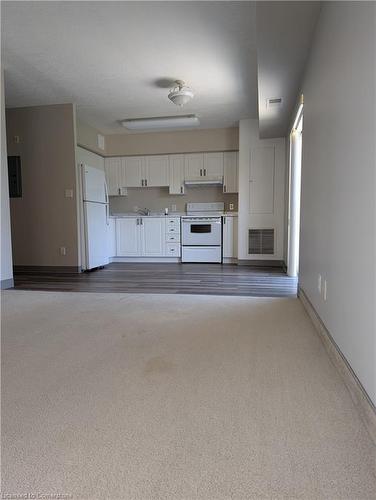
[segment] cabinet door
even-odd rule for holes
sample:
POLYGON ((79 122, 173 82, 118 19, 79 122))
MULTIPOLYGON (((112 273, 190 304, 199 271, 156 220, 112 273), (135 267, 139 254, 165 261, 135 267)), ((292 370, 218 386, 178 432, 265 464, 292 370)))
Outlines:
POLYGON ((238 229, 238 217, 225 216, 223 222, 223 258, 237 258, 237 251, 238 229))
POLYGON ((125 191, 126 191, 127 184, 126 181, 126 157, 122 157, 121 159, 120 157, 119 174, 119 182, 120 192, 125 191))
POLYGON ((106 158, 104 162, 105 168, 105 172, 106 180, 108 191, 109 196, 115 196, 120 194, 119 187, 119 178, 120 158, 106 158))
POLYGON ((224 162, 223 152, 217 152, 215 153, 204 153, 204 176, 210 178, 217 178, 223 176, 223 160, 224 162))
POLYGON ((184 194, 184 155, 169 155, 169 194, 184 194))
POLYGON ((140 187, 143 185, 144 175, 144 165, 145 157, 125 157, 125 166, 124 170, 126 186, 124 187, 140 187))
POLYGON ((193 179, 198 178, 203 176, 204 161, 202 152, 197 154, 189 154, 185 155, 185 179, 193 179))
POLYGON ((130 217, 128 218, 122 218, 116 219, 116 238, 117 256, 140 256, 141 252, 140 231, 139 218, 130 217))
POLYGON ((163 187, 169 185, 169 159, 167 155, 159 155, 157 156, 147 156, 145 160, 145 178, 147 187, 163 187))
POLYGON ((223 193, 238 193, 238 152, 224 152, 224 174, 223 193))
POLYGON ((142 256, 153 257, 161 257, 164 255, 165 237, 165 219, 158 217, 145 217, 141 219, 141 230, 142 252, 142 256))
POLYGON ((273 214, 274 210, 274 187, 275 165, 275 146, 266 146, 264 147, 256 147, 252 149, 251 148, 249 178, 249 200, 250 204, 249 209, 249 214, 273 214))

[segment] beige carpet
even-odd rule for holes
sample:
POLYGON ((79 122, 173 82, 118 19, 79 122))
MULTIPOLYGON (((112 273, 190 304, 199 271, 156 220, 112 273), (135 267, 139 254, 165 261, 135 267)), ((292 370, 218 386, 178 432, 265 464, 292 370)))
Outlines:
POLYGON ((344 386, 298 300, 194 296, 61 293, 8 291, 3 294, 3 489, 3 494, 61 494, 80 499, 198 499, 209 500, 232 499, 375 499, 375 450, 344 386))

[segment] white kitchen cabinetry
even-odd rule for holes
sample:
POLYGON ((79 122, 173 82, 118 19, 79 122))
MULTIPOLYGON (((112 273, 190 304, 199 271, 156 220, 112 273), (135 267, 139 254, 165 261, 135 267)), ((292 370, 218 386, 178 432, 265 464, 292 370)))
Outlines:
POLYGON ((199 178, 203 176, 204 160, 204 155, 201 153, 195 153, 191 154, 185 154, 185 179, 195 179, 199 178))
POLYGON ((126 194, 126 191, 123 177, 121 174, 121 158, 115 157, 117 158, 105 158, 104 162, 105 168, 105 172, 106 180, 108 191, 109 196, 117 196, 121 195, 126 194))
POLYGON ((204 161, 203 176, 209 178, 207 179, 214 178, 218 178, 223 177, 224 163, 224 152, 216 152, 214 153, 204 153, 204 161))
POLYGON ((165 256, 172 257, 180 257, 181 253, 180 238, 180 217, 170 217, 166 219, 165 250, 165 256))
POLYGON ((169 194, 184 194, 185 190, 184 189, 184 181, 185 177, 184 175, 185 155, 182 154, 178 155, 169 155, 169 194))
POLYGON ((236 259, 238 253, 237 249, 238 243, 238 217, 234 216, 223 216, 223 257, 236 259))
POLYGON ((169 159, 168 155, 159 155, 155 156, 148 156, 145 158, 144 171, 144 184, 147 187, 160 187, 169 186, 169 159))
POLYGON ((160 257, 164 255, 165 239, 164 241, 165 227, 165 219, 163 218, 150 217, 150 218, 145 217, 140 219, 141 255, 141 256, 150 257, 160 257))
POLYGON ((140 229, 139 218, 131 217, 127 218, 122 218, 116 219, 116 236, 117 256, 139 256, 141 253, 141 246, 140 229))
POLYGON ((224 152, 224 170, 223 193, 238 193, 238 152, 224 152))
POLYGON ((275 146, 270 146, 256 147, 251 149, 251 157, 249 173, 249 214, 274 214, 274 189, 275 167, 275 146))
POLYGON ((145 158, 140 156, 141 157, 128 157, 122 158, 122 169, 124 172, 125 177, 126 187, 142 187, 144 184, 144 170, 145 158))
POLYGON ((111 258, 117 255, 116 240, 116 228, 115 219, 111 218, 108 218, 107 233, 108 252, 108 256, 111 258))
POLYGON ((122 158, 122 169, 124 172, 126 187, 163 187, 169 185, 169 160, 168 155, 158 155, 154 156, 126 157, 122 158))
POLYGON ((139 217, 129 217, 116 219, 116 231, 117 253, 118 257, 165 257, 166 235, 166 217, 139 217))

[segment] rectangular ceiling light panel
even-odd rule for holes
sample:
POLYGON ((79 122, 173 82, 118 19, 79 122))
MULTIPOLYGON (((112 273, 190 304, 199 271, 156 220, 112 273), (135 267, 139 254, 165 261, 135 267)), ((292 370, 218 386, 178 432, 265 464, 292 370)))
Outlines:
POLYGON ((200 124, 199 119, 194 115, 186 115, 184 116, 177 116, 163 117, 147 118, 133 119, 125 120, 121 122, 124 127, 130 130, 137 130, 141 131, 148 130, 169 129, 180 128, 186 128, 195 127, 200 124))

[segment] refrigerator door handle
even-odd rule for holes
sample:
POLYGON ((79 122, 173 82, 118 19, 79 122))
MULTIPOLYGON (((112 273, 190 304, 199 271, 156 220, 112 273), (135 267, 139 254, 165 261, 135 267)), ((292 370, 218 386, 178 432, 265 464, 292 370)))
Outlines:
POLYGON ((108 227, 109 225, 109 207, 108 203, 104 206, 106 206, 106 223, 108 227))
POLYGON ((109 201, 108 189, 106 181, 104 181, 104 185, 105 197, 105 201, 108 205, 109 201))

